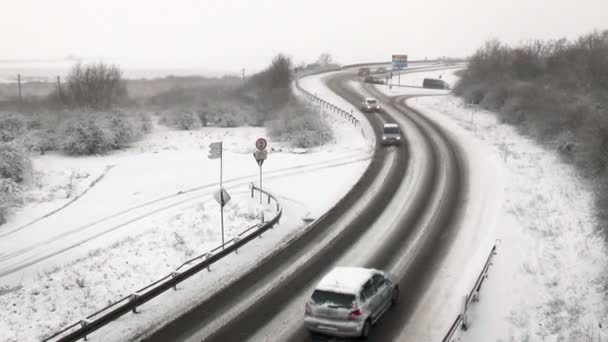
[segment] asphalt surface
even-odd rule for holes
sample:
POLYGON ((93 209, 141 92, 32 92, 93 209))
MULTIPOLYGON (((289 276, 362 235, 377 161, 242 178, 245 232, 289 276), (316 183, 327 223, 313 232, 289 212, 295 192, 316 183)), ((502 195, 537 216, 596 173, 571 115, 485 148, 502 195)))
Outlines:
MULTIPOLYGON (((371 244, 361 265, 388 270, 398 278, 401 291, 400 304, 380 319, 372 330, 370 341, 394 341, 413 313, 419 296, 437 274, 436 266, 443 257, 458 227, 449 223, 461 208, 464 178, 461 170, 458 152, 453 143, 435 126, 421 115, 404 105, 404 97, 386 97, 370 86, 364 86, 366 93, 378 98, 384 106, 383 112, 368 116, 378 141, 380 141, 383 122, 397 122, 411 128, 403 138, 405 142, 401 147, 378 147, 368 168, 357 184, 333 209, 314 223, 303 235, 261 262, 257 267, 190 311, 148 336, 144 341, 174 341, 185 340, 230 341, 259 340, 260 335, 269 341, 307 341, 311 338, 302 325, 304 301, 320 277, 329 271, 338 260, 347 260, 357 246, 366 246, 362 238, 389 209, 399 203, 395 222, 379 236, 375 244, 371 244), (200 338, 197 332, 215 324, 218 318, 244 301, 249 304, 213 329, 212 333, 200 338), (303 258, 307 259, 295 272, 281 275, 281 280, 277 282, 277 270, 286 269, 303 258), (414 173, 409 169, 412 159, 421 160, 423 172, 414 173), (252 301, 249 297, 266 284, 276 284, 267 288, 252 301), (325 235, 343 225, 343 230, 333 232, 337 236, 328 242, 325 235), (369 194, 380 176, 385 177, 370 199, 369 194), (364 199, 366 203, 362 210, 352 212, 364 199), (274 335, 273 326, 281 327, 274 335), (349 215, 348 223, 341 222, 349 215), (309 255, 316 247, 318 252, 309 255), (388 167, 386 175, 382 170, 388 167), (323 242, 323 248, 317 248, 323 242)), ((354 77, 352 73, 339 73, 327 80, 329 88, 356 107, 364 96, 349 88, 346 82, 354 77)))

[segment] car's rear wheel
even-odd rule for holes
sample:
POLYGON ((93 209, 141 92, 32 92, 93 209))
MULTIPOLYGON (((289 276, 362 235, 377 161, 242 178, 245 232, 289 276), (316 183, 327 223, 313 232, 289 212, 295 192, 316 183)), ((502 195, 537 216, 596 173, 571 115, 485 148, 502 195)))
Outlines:
POLYGON ((395 287, 392 294, 391 301, 391 307, 395 307, 397 305, 399 298, 399 288, 397 287, 395 287))
POLYGON ((366 320, 363 326, 361 333, 361 339, 366 340, 369 338, 370 328, 371 330, 371 324, 369 319, 367 320, 366 320))

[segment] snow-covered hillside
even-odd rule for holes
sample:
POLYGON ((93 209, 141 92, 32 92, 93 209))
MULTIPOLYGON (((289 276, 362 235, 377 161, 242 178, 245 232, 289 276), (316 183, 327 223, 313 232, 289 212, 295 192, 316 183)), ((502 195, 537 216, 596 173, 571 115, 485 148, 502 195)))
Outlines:
MULTIPOLYGON (((605 294, 605 271, 608 261, 603 244, 595 229, 591 186, 578 176, 573 167, 561 161, 556 152, 544 149, 529 139, 518 134, 512 126, 499 122, 494 114, 463 102, 460 98, 449 96, 420 97, 408 100, 409 104, 435 120, 455 122, 471 139, 467 150, 475 150, 481 146, 502 163, 502 173, 496 176, 504 181, 504 200, 492 231, 499 248, 480 294, 480 302, 474 304, 469 314, 470 330, 458 333, 457 340, 465 342, 509 341, 607 341, 605 294)), ((402 82, 416 83, 425 77, 438 77, 437 72, 402 75, 402 82)), ((393 94, 418 94, 418 89, 382 89, 393 94)), ((452 72, 442 72, 442 78, 452 85, 458 79, 452 72)), ((465 293, 453 293, 461 298, 465 293)), ((487 252, 479 255, 487 257, 487 252)))

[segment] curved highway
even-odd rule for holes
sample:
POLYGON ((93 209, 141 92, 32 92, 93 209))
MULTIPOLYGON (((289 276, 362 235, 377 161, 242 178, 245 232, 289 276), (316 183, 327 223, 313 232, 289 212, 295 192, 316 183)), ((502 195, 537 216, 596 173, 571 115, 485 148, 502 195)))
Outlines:
POLYGON ((372 330, 370 339, 380 341, 395 340, 403 331, 416 306, 420 294, 437 273, 436 266, 442 258, 458 226, 451 223, 461 208, 466 180, 458 153, 453 144, 437 127, 404 104, 405 97, 388 97, 381 94, 372 86, 363 86, 364 95, 351 88, 348 83, 354 76, 353 71, 334 73, 326 79, 329 88, 356 107, 364 96, 371 95, 379 99, 384 106, 382 113, 368 115, 376 136, 376 141, 381 141, 381 127, 384 122, 398 122, 404 134, 402 147, 378 147, 368 168, 357 184, 333 209, 312 224, 301 236, 277 251, 239 279, 180 317, 144 339, 148 341, 186 340, 199 341, 303 341, 311 339, 302 324, 304 305, 319 279, 335 265, 375 267, 389 271, 399 280, 401 290, 400 305, 383 317, 372 330))

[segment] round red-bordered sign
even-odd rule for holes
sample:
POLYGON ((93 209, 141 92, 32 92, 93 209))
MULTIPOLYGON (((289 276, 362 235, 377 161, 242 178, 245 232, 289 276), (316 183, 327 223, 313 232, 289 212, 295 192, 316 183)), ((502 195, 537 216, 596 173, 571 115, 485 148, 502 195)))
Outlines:
POLYGON ((255 145, 258 150, 262 150, 266 149, 267 145, 267 140, 263 138, 258 138, 256 141, 255 145))

